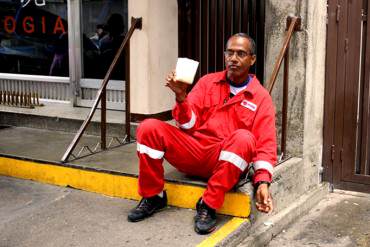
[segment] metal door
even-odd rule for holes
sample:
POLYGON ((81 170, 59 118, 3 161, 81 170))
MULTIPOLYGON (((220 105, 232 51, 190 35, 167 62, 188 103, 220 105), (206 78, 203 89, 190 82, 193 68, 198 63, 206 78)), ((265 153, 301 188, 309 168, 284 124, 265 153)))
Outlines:
POLYGON ((324 145, 323 160, 326 180, 331 182, 338 188, 365 191, 370 191, 370 157, 369 153, 370 117, 369 92, 370 48, 370 25, 368 25, 368 16, 370 5, 368 0, 328 0, 328 24, 327 47, 325 103, 324 132, 324 145))
MULTIPOLYGON (((265 1, 251 0, 204 0, 200 1, 194 0, 178 0, 179 14, 179 56, 184 56, 200 61, 200 68, 198 71, 197 78, 205 74, 212 72, 219 71, 224 69, 224 58, 223 53, 227 39, 233 34, 240 32, 248 33, 255 40, 257 44, 264 44, 265 1)), ((256 73, 258 78, 264 79, 264 45, 257 45, 257 49, 256 54, 258 58, 255 66, 252 67, 252 71, 256 73)))

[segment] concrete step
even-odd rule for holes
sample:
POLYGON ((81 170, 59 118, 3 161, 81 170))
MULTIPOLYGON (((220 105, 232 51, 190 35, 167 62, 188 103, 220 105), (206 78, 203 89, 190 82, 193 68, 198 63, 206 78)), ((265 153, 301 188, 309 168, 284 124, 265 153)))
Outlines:
MULTIPOLYGON (((1 141, 0 146, 0 175, 32 180, 44 183, 73 188, 119 198, 137 200, 141 199, 137 192, 138 162, 136 155, 136 144, 122 146, 90 156, 64 163, 59 161, 69 140, 73 138, 72 134, 64 132, 43 130, 19 127, 0 128, 1 141)), ((205 181, 183 175, 167 164, 165 164, 165 189, 168 195, 168 204, 179 208, 194 209, 197 201, 205 190, 205 181)), ((213 246, 221 242, 242 225, 250 224, 248 218, 250 211, 250 197, 238 191, 227 193, 224 205, 218 212, 221 218, 225 215, 229 216, 228 221, 217 231, 201 242, 199 246, 213 246)), ((89 145, 96 142, 99 138, 95 136, 85 136, 80 145, 89 145)))
MULTIPOLYGON (((43 106, 32 108, 34 109, 0 105, 0 125, 6 125, 31 128, 53 130, 76 133, 90 112, 90 108, 78 107, 73 107, 70 103, 44 101, 43 106)), ((125 112, 119 111, 107 110, 107 136, 123 137, 125 134, 125 112)), ((89 135, 100 135, 100 110, 97 109, 85 133, 89 135)), ((131 125, 131 132, 132 136, 135 136, 137 124, 133 123, 131 125)))
MULTIPOLYGON (((65 163, 59 162, 73 136, 71 133, 15 127, 0 129, 2 140, 0 147, 1 163, 2 168, 0 174, 29 179, 101 193, 109 195, 138 200, 140 198, 137 192, 138 162, 135 143, 116 147, 102 152, 65 163)), ((206 183, 200 179, 186 176, 166 163, 165 168, 166 189, 169 195, 171 205, 188 208, 193 208, 204 190, 206 183)), ((220 213, 241 217, 248 217, 250 210, 249 196, 239 192, 230 192, 226 197, 226 201, 220 213)), ((77 147, 76 152, 85 145, 92 147, 100 138, 95 136, 85 136, 77 147)))

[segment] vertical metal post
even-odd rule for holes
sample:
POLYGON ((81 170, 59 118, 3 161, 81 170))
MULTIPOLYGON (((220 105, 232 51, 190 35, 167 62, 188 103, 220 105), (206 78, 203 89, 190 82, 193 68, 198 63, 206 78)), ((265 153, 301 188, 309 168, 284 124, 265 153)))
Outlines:
POLYGON ((82 62, 81 57, 81 41, 80 37, 82 37, 80 33, 80 25, 73 25, 70 23, 80 23, 80 9, 81 11, 80 1, 76 0, 67 0, 67 4, 68 22, 71 25, 68 25, 68 36, 69 58, 69 74, 70 84, 69 95, 69 99, 73 107, 77 105, 77 97, 78 97, 77 93, 80 89, 79 84, 81 77, 81 66, 82 62))
POLYGON ((287 120, 288 100, 289 93, 288 91, 289 85, 288 87, 289 73, 289 46, 288 44, 284 57, 284 72, 283 91, 283 95, 282 116, 282 124, 281 145, 281 152, 283 155, 283 159, 286 155, 286 146, 287 126, 287 120))
POLYGON ((127 141, 130 142, 131 140, 131 118, 130 109, 130 44, 128 43, 126 47, 125 54, 125 69, 126 73, 125 84, 125 125, 126 129, 127 141))
POLYGON ((101 109, 101 149, 104 150, 106 149, 106 87, 104 87, 101 96, 101 101, 100 99, 101 109))

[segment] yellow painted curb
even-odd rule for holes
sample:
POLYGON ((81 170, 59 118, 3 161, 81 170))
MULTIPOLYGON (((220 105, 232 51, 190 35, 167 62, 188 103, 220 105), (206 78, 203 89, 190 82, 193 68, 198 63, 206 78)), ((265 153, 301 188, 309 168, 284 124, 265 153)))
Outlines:
POLYGON ((245 222, 248 222, 248 219, 238 218, 239 217, 234 217, 209 237, 200 243, 197 247, 203 247, 214 246, 220 242, 239 227, 239 226, 245 222))
MULTIPOLYGON (((4 175, 14 177, 33 180, 45 183, 63 186, 70 186, 79 189, 115 197, 119 197, 129 199, 139 200, 137 178, 128 176, 111 174, 97 171, 93 171, 49 164, 45 164, 5 157, 0 157, 0 175, 4 175)), ((168 197, 168 204, 174 206, 185 208, 194 208, 197 201, 201 196, 205 189, 201 187, 174 183, 166 182, 165 187, 168 197)), ((241 193, 226 193, 224 205, 218 212, 224 214, 239 217, 248 217, 250 213, 250 197, 241 193)))

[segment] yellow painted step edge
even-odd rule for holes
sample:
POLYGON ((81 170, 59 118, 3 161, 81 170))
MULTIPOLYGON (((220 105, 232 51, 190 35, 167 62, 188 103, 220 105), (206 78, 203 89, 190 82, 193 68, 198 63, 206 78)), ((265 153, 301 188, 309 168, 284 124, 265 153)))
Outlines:
POLYGON ((209 237, 201 242, 201 243, 196 246, 199 247, 205 247, 214 246, 219 243, 240 226, 244 223, 249 221, 247 219, 235 217, 234 217, 209 237))
MULTIPOLYGON (((45 183, 63 186, 70 186, 79 189, 115 197, 119 197, 128 199, 139 200, 140 198, 137 192, 137 178, 128 176, 118 175, 95 171, 91 171, 80 169, 49 164, 37 163, 33 161, 20 160, 6 157, 0 157, 0 175, 4 175, 14 177, 33 180, 45 183)), ((204 188, 195 186, 166 182, 165 187, 168 197, 168 204, 174 206, 185 208, 194 208, 197 201, 204 192, 204 188)), ((247 194, 231 192, 226 194, 224 206, 217 212, 224 214, 239 217, 248 217, 250 213, 250 199, 247 194)))

